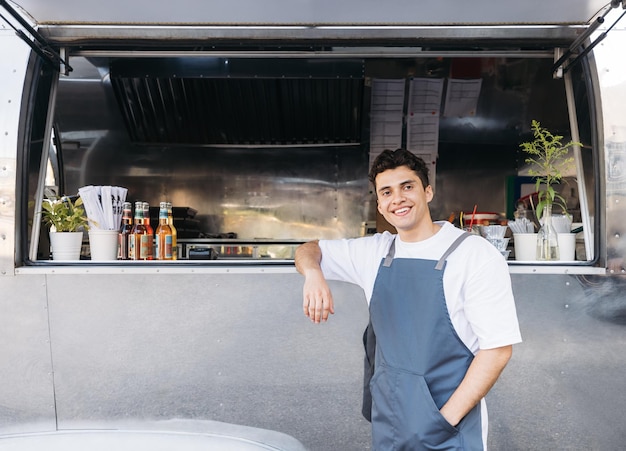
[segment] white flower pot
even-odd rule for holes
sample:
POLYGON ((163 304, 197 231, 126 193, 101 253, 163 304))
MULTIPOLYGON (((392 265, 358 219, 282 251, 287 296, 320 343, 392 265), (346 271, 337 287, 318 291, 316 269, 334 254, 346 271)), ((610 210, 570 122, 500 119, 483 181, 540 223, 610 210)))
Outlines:
MULTIPOLYGON (((514 234, 513 238, 515 254, 515 259, 523 261, 533 261, 537 260, 536 254, 537 250, 537 233, 525 233, 523 234, 514 234)), ((557 236, 559 248, 559 261, 576 261, 575 257, 576 235, 571 233, 558 233, 557 236)))
POLYGON ((515 233, 513 236, 515 259, 522 261, 533 261, 537 260, 537 233, 515 233))
POLYGON ((53 257, 53 260, 79 260, 81 251, 82 244, 83 232, 50 232, 50 237, 51 249, 53 257))
POLYGON ((576 234, 570 233, 558 233, 557 236, 559 247, 559 260, 564 261, 575 261, 576 234))

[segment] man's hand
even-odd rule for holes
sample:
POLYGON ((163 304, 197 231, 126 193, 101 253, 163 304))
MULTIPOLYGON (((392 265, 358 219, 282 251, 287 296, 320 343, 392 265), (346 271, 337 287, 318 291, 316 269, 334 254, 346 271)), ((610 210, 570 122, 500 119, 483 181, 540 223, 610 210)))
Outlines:
POLYGON ((318 323, 327 321, 329 314, 334 314, 334 304, 331 292, 321 270, 320 265, 322 255, 317 241, 312 241, 301 245, 297 248, 295 256, 295 265, 297 270, 305 276, 305 280, 303 290, 303 310, 305 315, 311 319, 314 323, 318 323))
POLYGON ((485 396, 495 383, 511 357, 512 353, 512 345, 496 348, 479 350, 472 362, 463 380, 459 386, 441 409, 441 414, 451 425, 456 426, 467 413, 485 396))
POLYGON ((303 306, 304 314, 310 318, 314 323, 318 323, 327 321, 329 314, 334 314, 334 301, 330 290, 321 270, 307 270, 305 274, 305 281, 303 289, 303 306))

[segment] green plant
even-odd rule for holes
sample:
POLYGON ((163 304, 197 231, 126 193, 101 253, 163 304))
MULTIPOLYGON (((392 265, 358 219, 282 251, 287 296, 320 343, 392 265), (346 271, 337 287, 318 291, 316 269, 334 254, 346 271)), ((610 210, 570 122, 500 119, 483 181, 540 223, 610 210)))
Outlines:
POLYGON ((531 126, 534 137, 533 141, 526 142, 519 144, 523 151, 529 155, 525 162, 533 165, 528 173, 535 178, 535 189, 538 194, 538 204, 534 207, 537 218, 541 218, 545 206, 556 204, 568 215, 565 199, 554 189, 554 185, 560 184, 563 179, 563 173, 572 167, 574 159, 568 156, 569 150, 573 146, 582 144, 572 141, 562 144, 563 136, 555 135, 545 128, 542 128, 538 121, 532 119, 531 126))
POLYGON ((78 231, 81 227, 88 230, 88 219, 85 213, 82 200, 80 197, 74 202, 68 196, 64 196, 59 199, 44 199, 42 206, 42 217, 45 224, 54 228, 58 232, 69 232, 78 231))

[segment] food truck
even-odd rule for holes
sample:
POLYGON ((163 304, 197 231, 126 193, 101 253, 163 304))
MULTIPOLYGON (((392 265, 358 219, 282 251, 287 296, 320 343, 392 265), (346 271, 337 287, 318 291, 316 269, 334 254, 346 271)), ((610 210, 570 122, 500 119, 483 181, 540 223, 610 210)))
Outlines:
POLYGON ((620 449, 626 438, 621 412, 626 404, 623 376, 626 371, 626 261, 626 26, 624 2, 603 0, 501 1, 474 0, 471 4, 437 0, 374 2, 296 0, 207 2, 186 0, 167 5, 148 1, 1 0, 0 15, 0 449, 9 438, 74 431, 208 431, 217 421, 234 436, 253 437, 249 430, 233 432, 234 425, 285 435, 283 444, 270 449, 369 450, 369 425, 360 415, 363 348, 360 339, 369 317, 364 295, 358 287, 331 281, 337 312, 326 325, 314 327, 301 313, 302 280, 293 266, 294 249, 307 239, 360 237, 389 228, 376 213, 376 199, 367 178, 370 162, 384 149, 406 147, 426 160, 435 194, 431 207, 432 217, 462 226, 504 225, 525 215, 533 220, 534 178, 519 144, 532 140, 532 120, 572 142, 571 165, 558 189, 567 206, 572 247, 569 257, 546 261, 523 259, 510 230, 506 253, 524 340, 489 396, 491 449, 620 449), (75 196, 86 187, 123 187, 126 202, 147 202, 156 228, 159 202, 170 202, 177 239, 174 260, 101 260, 92 258, 90 236, 84 231, 77 260, 53 259, 42 207, 51 196, 75 196))

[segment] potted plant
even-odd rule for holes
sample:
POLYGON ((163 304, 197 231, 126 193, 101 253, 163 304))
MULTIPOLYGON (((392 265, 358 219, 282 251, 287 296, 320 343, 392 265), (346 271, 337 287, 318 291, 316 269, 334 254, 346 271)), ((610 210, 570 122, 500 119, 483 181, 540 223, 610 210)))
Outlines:
POLYGON ((78 260, 80 256, 80 252, 82 244, 83 230, 88 230, 88 219, 85 213, 82 200, 79 196, 74 202, 70 197, 64 196, 59 199, 55 198, 44 199, 42 206, 42 218, 44 223, 50 227, 50 238, 51 248, 54 260, 78 260))
POLYGON ((559 206, 565 215, 568 215, 566 201, 556 190, 554 186, 563 182, 563 174, 572 166, 574 159, 569 154, 569 149, 574 146, 582 144, 572 141, 563 144, 563 136, 555 135, 547 129, 542 127, 538 121, 532 120, 531 124, 534 140, 519 144, 522 149, 528 156, 524 161, 532 166, 528 173, 535 178, 535 189, 537 193, 537 205, 532 205, 537 219, 541 219, 542 224, 537 237, 537 260, 559 260, 558 236, 552 224, 552 210, 554 205, 559 206))

